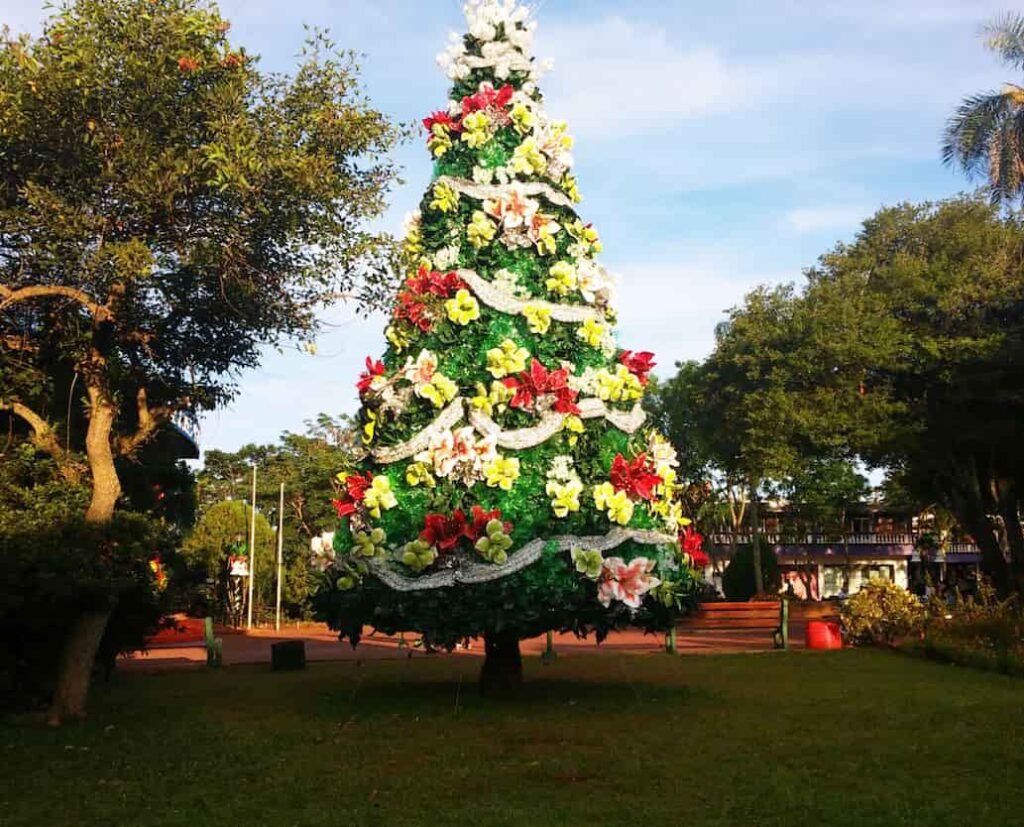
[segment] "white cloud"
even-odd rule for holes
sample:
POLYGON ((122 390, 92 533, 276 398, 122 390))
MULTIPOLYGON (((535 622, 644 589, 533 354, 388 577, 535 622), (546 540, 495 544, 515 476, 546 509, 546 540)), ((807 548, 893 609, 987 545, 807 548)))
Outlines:
POLYGON ((858 226, 876 210, 862 204, 823 204, 815 206, 793 209, 784 214, 781 222, 784 228, 799 234, 829 231, 850 231, 858 226))

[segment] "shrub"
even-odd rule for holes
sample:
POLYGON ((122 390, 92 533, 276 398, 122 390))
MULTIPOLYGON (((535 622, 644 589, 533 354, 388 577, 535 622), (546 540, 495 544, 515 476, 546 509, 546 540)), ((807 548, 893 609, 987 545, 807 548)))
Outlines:
MULTIPOLYGON (((737 548, 723 574, 722 581, 722 588, 727 600, 740 602, 747 601, 754 597, 756 590, 752 546, 744 545, 737 548)), ((777 560, 771 548, 761 546, 761 561, 765 592, 777 595, 781 584, 781 579, 777 560)))
POLYGON ((847 599, 842 608, 842 622, 849 639, 855 642, 891 644, 898 638, 918 632, 923 628, 927 615, 925 608, 912 594, 891 581, 875 580, 865 585, 860 591, 847 599))
POLYGON ((1024 614, 1016 596, 1000 602, 990 584, 981 583, 977 595, 965 600, 959 593, 952 606, 936 599, 929 605, 931 617, 925 630, 924 641, 925 653, 942 660, 990 669, 1010 674, 1024 674, 1024 614))
POLYGON ((139 514, 121 513, 108 525, 95 525, 78 518, 44 528, 36 527, 0 532, 0 637, 4 642, 0 656, 0 706, 23 708, 45 703, 53 687, 59 653, 72 620, 83 610, 113 606, 113 611, 100 646, 96 663, 110 670, 118 654, 143 648, 145 637, 158 628, 168 598, 150 562, 159 555, 164 562, 170 556, 160 527, 139 514))

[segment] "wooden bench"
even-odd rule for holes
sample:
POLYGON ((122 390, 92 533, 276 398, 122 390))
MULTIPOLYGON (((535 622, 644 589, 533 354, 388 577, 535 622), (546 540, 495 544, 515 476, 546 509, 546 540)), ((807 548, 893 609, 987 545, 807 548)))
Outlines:
POLYGON ((702 603, 698 612, 682 619, 678 628, 689 629, 730 630, 761 630, 771 632, 775 648, 788 650, 789 640, 789 605, 787 599, 776 601, 746 602, 724 602, 702 603))

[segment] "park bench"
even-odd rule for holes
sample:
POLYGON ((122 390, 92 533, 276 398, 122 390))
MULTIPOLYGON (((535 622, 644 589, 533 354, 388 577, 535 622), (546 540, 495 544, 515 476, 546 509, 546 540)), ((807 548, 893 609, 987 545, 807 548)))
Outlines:
POLYGON ((789 607, 787 599, 775 601, 701 603, 698 612, 682 619, 679 624, 679 628, 709 630, 763 630, 771 633, 775 648, 788 649, 789 641, 789 607))

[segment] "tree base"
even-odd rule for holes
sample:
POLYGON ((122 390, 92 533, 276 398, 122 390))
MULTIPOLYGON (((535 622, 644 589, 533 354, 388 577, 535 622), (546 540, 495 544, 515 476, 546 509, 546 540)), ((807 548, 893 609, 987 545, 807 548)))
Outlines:
POLYGON ((485 659, 480 675, 480 693, 487 695, 506 694, 521 686, 523 681, 522 662, 518 638, 515 634, 507 633, 490 633, 485 635, 485 659))
POLYGON ((48 722, 53 726, 85 717, 86 705, 97 651, 113 609, 84 611, 74 621, 61 653, 56 687, 49 711, 48 722))

